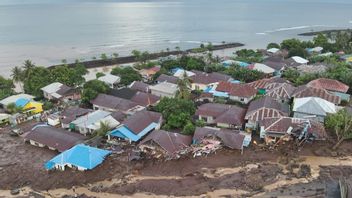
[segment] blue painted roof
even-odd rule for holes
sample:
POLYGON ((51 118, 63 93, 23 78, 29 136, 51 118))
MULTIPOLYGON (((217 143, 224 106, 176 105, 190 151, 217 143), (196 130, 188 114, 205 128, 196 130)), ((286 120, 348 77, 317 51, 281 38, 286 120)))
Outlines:
POLYGON ((16 107, 23 107, 31 101, 28 99, 23 98, 19 98, 18 101, 17 99, 15 103, 16 107))
POLYGON ((238 80, 232 80, 231 83, 238 84, 242 82, 238 80))
POLYGON ((171 73, 173 74, 177 72, 179 70, 184 68, 178 67, 174 67, 176 68, 171 69, 171 73))
POLYGON ((84 168, 89 170, 94 168, 103 162, 104 158, 112 152, 110 151, 96 148, 88 146, 83 144, 80 144, 75 146, 70 149, 63 152, 52 159, 45 164, 45 168, 49 170, 54 168, 56 164, 62 164, 60 165, 70 164, 75 166, 84 168))

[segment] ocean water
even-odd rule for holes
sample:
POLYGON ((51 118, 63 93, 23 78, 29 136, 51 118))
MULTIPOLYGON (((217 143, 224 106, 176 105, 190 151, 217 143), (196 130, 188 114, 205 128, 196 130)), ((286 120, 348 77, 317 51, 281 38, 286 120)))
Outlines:
POLYGON ((299 33, 315 30, 342 28, 352 28, 352 0, 193 0, 0 0, 0 74, 8 76, 11 68, 22 63, 26 59, 31 59, 36 63, 43 66, 60 63, 63 58, 72 61, 76 59, 89 60, 93 57, 99 57, 101 53, 112 54, 129 55, 133 49, 155 51, 165 50, 166 48, 173 49, 178 46, 184 49, 198 46, 205 42, 221 43, 222 41, 231 42, 240 42, 251 48, 258 48, 265 47, 268 42, 278 42, 284 39, 294 37, 299 33))

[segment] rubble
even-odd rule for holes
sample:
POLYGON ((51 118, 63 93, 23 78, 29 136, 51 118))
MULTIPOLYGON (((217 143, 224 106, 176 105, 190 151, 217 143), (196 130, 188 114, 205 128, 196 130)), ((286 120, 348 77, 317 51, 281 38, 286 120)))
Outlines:
POLYGON ((197 145, 192 147, 193 149, 192 154, 193 152, 193 157, 206 156, 217 151, 218 149, 222 148, 221 143, 220 141, 215 138, 206 138, 202 140, 201 140, 200 144, 197 145))

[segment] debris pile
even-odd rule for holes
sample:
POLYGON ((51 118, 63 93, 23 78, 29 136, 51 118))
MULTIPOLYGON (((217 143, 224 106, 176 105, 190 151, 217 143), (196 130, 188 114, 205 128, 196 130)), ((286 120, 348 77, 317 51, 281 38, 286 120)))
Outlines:
POLYGON ((222 147, 221 145, 221 141, 220 141, 215 138, 204 138, 206 139, 202 139, 200 143, 197 145, 193 147, 193 152, 192 150, 193 156, 193 157, 206 156, 209 154, 216 152, 216 151, 222 147))

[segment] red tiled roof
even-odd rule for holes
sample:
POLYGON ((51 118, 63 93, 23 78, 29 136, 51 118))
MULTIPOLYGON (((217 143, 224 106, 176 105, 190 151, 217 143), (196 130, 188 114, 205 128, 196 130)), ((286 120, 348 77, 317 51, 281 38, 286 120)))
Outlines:
POLYGON ((308 83, 307 86, 313 87, 316 88, 325 89, 329 91, 333 91, 345 93, 348 91, 349 87, 349 86, 343 83, 336 80, 324 78, 321 78, 314 80, 308 83))
POLYGON ((266 86, 266 95, 267 95, 279 100, 285 99, 290 99, 296 88, 292 85, 288 83, 271 83, 266 86))
POLYGON ((336 96, 331 94, 327 91, 324 89, 309 87, 305 85, 303 85, 298 87, 297 88, 295 92, 294 92, 292 96, 296 98, 313 97, 318 97, 328 101, 335 104, 340 104, 341 100, 339 96, 336 96))
POLYGON ((251 97, 256 95, 257 91, 257 90, 247 84, 239 84, 228 82, 220 82, 217 87, 216 90, 216 91, 225 92, 229 93, 229 95, 241 97, 251 97))
POLYGON ((275 83, 288 83, 290 82, 282 78, 278 77, 270 77, 272 78, 268 78, 259 80, 249 83, 248 84, 254 88, 259 89, 265 89, 268 84, 275 83))

